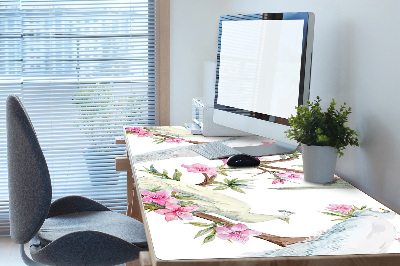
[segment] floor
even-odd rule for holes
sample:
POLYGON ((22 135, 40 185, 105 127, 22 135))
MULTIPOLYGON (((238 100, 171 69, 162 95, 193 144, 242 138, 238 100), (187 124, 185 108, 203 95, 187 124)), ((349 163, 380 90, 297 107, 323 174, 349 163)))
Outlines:
POLYGON ((9 237, 0 237, 0 266, 21 266, 25 265, 21 258, 20 253, 20 246, 12 242, 11 238, 9 237))
MULTIPOLYGON (((22 260, 20 253, 20 246, 16 244, 12 241, 10 237, 0 237, 0 266, 25 266, 25 264, 22 260)), ((126 266, 140 266, 140 264, 138 260, 126 264, 126 266)), ((29 255, 29 249, 26 244, 25 247, 25 253, 29 255)))

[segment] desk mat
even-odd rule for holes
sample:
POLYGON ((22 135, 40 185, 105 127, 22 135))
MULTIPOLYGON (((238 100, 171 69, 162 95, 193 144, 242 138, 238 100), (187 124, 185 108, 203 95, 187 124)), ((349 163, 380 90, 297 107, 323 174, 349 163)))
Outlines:
MULTIPOLYGON (((135 162, 135 170, 153 246, 157 258, 163 260, 250 257, 301 256, 394 253, 400 253, 399 231, 400 225, 399 215, 337 176, 333 182, 325 184, 316 184, 307 182, 303 179, 301 153, 260 157, 261 163, 258 167, 233 168, 226 165, 226 160, 208 160, 200 156, 193 155, 184 157, 164 158, 160 160, 144 160, 135 162)), ((174 135, 167 132, 160 133, 154 128, 135 129, 127 132, 130 142, 135 144, 138 156, 141 151, 150 151, 156 154, 161 150, 210 141, 224 139, 174 135)), ((231 139, 232 144, 268 145, 272 141, 255 137, 231 139)))

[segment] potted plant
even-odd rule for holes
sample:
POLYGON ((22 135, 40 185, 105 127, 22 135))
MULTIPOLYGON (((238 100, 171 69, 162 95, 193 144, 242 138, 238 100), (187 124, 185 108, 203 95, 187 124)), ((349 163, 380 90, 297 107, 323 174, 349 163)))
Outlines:
POLYGON ((108 171, 109 167, 103 162, 114 160, 115 153, 122 155, 126 152, 124 146, 116 145, 114 140, 115 128, 123 126, 118 122, 125 121, 129 121, 130 115, 132 111, 132 106, 125 105, 124 102, 128 102, 133 98, 130 96, 122 97, 118 95, 118 90, 115 88, 113 83, 98 83, 94 84, 80 84, 73 96, 72 101, 76 106, 79 119, 76 124, 83 133, 88 139, 88 144, 81 147, 85 149, 83 154, 92 184, 96 186, 105 184, 110 185, 117 185, 119 172, 111 173, 104 173, 104 171, 108 171), (95 137, 96 132, 100 127, 103 132, 103 137, 95 137), (104 175, 109 176, 107 179, 103 178, 104 175), (111 178, 111 176, 116 176, 116 178, 111 178))
POLYGON ((348 116, 351 112, 351 107, 346 108, 346 102, 341 106, 339 110, 335 109, 336 103, 333 98, 326 112, 322 111, 320 104, 321 100, 318 96, 314 102, 308 102, 308 106, 302 106, 296 107, 297 115, 289 117, 290 129, 285 132, 287 137, 295 140, 301 143, 302 148, 304 177, 306 181, 324 183, 333 181, 337 158, 343 155, 343 151, 348 145, 359 146, 357 135, 355 131, 345 125, 348 120, 348 116))

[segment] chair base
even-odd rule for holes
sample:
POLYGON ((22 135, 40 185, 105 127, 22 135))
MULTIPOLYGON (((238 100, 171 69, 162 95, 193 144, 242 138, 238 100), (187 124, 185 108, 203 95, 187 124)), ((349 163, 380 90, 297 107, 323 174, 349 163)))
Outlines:
POLYGON ((26 265, 35 266, 43 266, 41 265, 45 266, 45 264, 42 264, 34 261, 30 258, 27 255, 25 251, 24 244, 20 244, 20 253, 23 261, 26 265))

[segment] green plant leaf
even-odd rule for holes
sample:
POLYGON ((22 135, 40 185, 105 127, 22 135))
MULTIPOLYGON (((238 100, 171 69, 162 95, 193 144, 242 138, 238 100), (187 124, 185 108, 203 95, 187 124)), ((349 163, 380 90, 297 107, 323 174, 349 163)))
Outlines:
POLYGON ((198 199, 187 196, 181 196, 177 195, 179 196, 173 196, 176 198, 181 200, 192 201, 192 200, 196 200, 198 199))
MULTIPOLYGON (((192 206, 193 205, 197 205, 192 201, 182 201, 178 204, 182 206, 180 207, 192 206)), ((193 212, 194 213, 197 211, 193 212)))
POLYGON ((150 167, 150 172, 158 174, 162 174, 159 172, 158 173, 158 169, 157 171, 154 166, 153 167, 153 163, 150 167))
POLYGON ((190 222, 186 224, 188 224, 195 225, 193 226, 206 227, 210 227, 210 224, 198 222, 190 222))
POLYGON ((245 194, 245 193, 241 188, 234 186, 233 186, 229 188, 233 189, 232 190, 245 194))
POLYGON ((215 188, 213 189, 215 190, 224 190, 228 188, 228 186, 219 186, 215 188))
POLYGON ((209 181, 210 183, 214 184, 227 185, 225 183, 217 181, 209 181))
POLYGON ((197 238, 206 234, 214 230, 214 228, 212 227, 210 227, 199 231, 195 236, 194 238, 197 238))
POLYGON ((162 190, 161 186, 157 186, 159 187, 156 187, 149 191, 153 192, 156 192, 162 190))
POLYGON ((335 106, 337 104, 333 98, 326 111, 322 111, 320 104, 321 100, 318 96, 314 102, 308 102, 308 106, 302 106, 296 107, 297 112, 296 116, 292 115, 289 119, 290 129, 284 132, 289 139, 293 139, 303 144, 321 146, 331 146, 336 148, 340 158, 343 154, 343 151, 347 145, 355 146, 359 146, 357 135, 355 131, 346 126, 348 120, 348 116, 351 112, 351 108, 347 107, 345 102, 338 110, 335 106))
POLYGON ((344 221, 348 219, 348 218, 352 218, 350 217, 346 218, 339 218, 331 220, 333 221, 344 221))
POLYGON ((175 170, 175 171, 172 178, 173 180, 180 181, 180 177, 182 176, 182 173, 176 169, 175 170))
POLYGON ((349 215, 336 213, 330 212, 322 212, 322 213, 333 216, 349 217, 351 217, 349 215))
POLYGON ((208 236, 204 239, 203 244, 204 244, 208 243, 214 240, 215 239, 215 235, 213 234, 208 236))
POLYGON ((236 182, 246 182, 255 181, 255 179, 238 179, 240 180, 236 180, 236 182))

